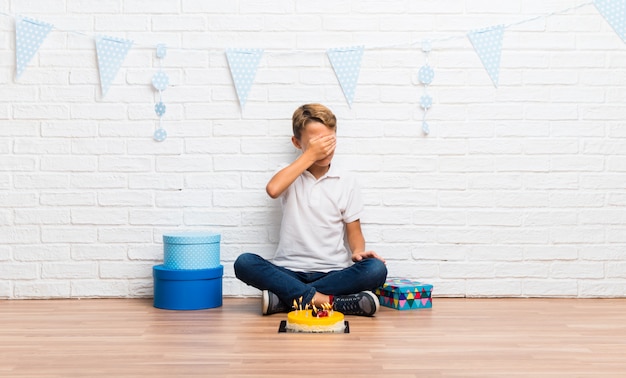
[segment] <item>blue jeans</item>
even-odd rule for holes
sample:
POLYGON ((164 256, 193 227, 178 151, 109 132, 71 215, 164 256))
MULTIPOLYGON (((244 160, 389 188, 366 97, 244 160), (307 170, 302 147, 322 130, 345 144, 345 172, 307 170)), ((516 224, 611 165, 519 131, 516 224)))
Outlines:
POLYGON ((302 303, 310 303, 316 292, 334 296, 358 293, 365 290, 373 290, 382 285, 385 281, 387 274, 387 269, 384 263, 378 259, 374 258, 365 259, 355 263, 350 267, 326 273, 322 272, 296 272, 276 265, 258 255, 251 253, 244 253, 237 258, 234 264, 235 276, 245 283, 261 290, 268 290, 276 294, 283 303, 290 306, 294 299, 302 298, 302 303))

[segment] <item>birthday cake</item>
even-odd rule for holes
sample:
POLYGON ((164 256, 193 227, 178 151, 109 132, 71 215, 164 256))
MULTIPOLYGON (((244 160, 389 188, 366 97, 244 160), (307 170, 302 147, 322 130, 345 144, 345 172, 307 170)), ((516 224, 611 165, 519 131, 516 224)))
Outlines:
POLYGON ((345 328, 344 316, 341 312, 335 311, 330 307, 322 309, 297 309, 288 313, 286 325, 286 330, 290 332, 317 333, 339 333, 344 332, 345 328))

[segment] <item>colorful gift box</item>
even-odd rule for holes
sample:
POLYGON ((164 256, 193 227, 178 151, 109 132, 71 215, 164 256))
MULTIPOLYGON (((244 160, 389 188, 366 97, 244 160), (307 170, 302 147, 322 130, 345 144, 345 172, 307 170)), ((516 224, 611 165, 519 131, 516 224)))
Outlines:
POLYGON ((428 308, 432 308, 432 299, 431 295, 433 286, 415 280, 395 278, 389 278, 381 287, 377 288, 375 292, 379 299, 381 305, 401 310, 417 309, 428 308))
POLYGON ((216 234, 203 232, 183 232, 181 233, 169 234, 163 235, 164 251, 164 267, 168 269, 211 269, 220 266, 220 234, 216 234))

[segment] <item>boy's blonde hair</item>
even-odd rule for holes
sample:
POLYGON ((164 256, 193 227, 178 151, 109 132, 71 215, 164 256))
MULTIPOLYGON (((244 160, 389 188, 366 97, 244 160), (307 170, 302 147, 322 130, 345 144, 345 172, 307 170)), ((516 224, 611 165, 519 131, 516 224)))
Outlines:
POLYGON ((323 124, 327 127, 336 131, 336 118, 330 109, 323 105, 315 103, 311 104, 305 104, 296 109, 292 117, 293 134, 296 139, 300 140, 303 131, 308 123, 313 122, 318 122, 323 124))

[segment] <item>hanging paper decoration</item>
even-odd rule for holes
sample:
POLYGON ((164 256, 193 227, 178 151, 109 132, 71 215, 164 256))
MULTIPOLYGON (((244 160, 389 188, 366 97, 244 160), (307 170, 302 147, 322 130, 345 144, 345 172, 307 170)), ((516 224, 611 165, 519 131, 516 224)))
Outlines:
POLYGON ((102 94, 104 97, 107 93, 110 85, 113 81, 126 56, 132 45, 133 41, 106 36, 97 35, 95 39, 97 56, 100 78, 102 94))
POLYGON ((364 50, 364 46, 356 46, 352 47, 327 49, 327 54, 331 63, 349 106, 351 107, 354 98, 360 70, 361 62, 364 50))
POLYGON ((467 35, 487 72, 496 88, 498 85, 500 61, 502 46, 502 42, 505 25, 496 25, 488 28, 470 31, 467 35))
POLYGON ((254 81, 255 75, 263 53, 263 49, 228 49, 226 53, 232 77, 240 104, 242 111, 245 107, 248 95, 254 81))
MULTIPOLYGON (((498 87, 500 63, 504 30, 511 27, 535 20, 539 17, 533 17, 512 24, 499 25, 469 31, 465 36, 469 39, 494 85, 498 87)), ((54 26, 48 23, 25 17, 15 17, 15 42, 16 78, 20 77, 54 26)), ((96 35, 95 40, 102 96, 106 95, 134 41, 100 35, 96 35)), ((339 48, 327 49, 326 53, 334 70, 349 106, 353 103, 365 46, 354 46, 339 48)), ((261 58, 264 53, 264 49, 228 49, 226 53, 231 73, 241 108, 244 108, 261 58)), ((626 0, 592 0, 587 2, 545 15, 547 17, 570 12, 583 7, 593 5, 624 42, 626 42, 626 0)), ((426 114, 433 104, 433 98, 428 92, 428 88, 434 77, 434 70, 428 65, 428 54, 431 48, 429 41, 427 47, 423 44, 422 49, 426 56, 426 63, 419 71, 419 81, 425 87, 420 100, 420 105, 424 111, 422 126, 424 133, 429 134, 429 128, 426 119, 426 114)), ((153 76, 153 87, 160 93, 169 85, 169 78, 161 70, 153 76)), ((165 114, 166 106, 160 99, 155 105, 155 112, 160 119, 165 114)), ((165 45, 158 45, 156 54, 161 61, 166 53, 165 45)), ((165 130, 160 127, 157 134, 162 141, 166 135, 165 130)), ((431 40, 437 42, 455 39, 457 37, 446 37, 431 40)), ((88 34, 75 31, 67 31, 82 35, 88 34)), ((0 12, 3 16, 11 16, 6 13, 0 12)), ((398 45, 390 45, 381 47, 394 47, 398 45)))
POLYGON ((626 0, 594 0, 593 4, 604 18, 624 42, 626 42, 626 0))
POLYGON ((16 78, 19 78, 24 71, 27 65, 34 56, 43 42, 47 35, 52 29, 54 25, 25 17, 17 17, 16 20, 15 32, 16 48, 15 54, 16 58, 16 78))
POLYGON ((425 64, 420 69, 418 73, 418 79, 424 87, 423 94, 420 99, 420 105, 423 109, 422 130, 424 134, 428 135, 430 132, 429 126, 426 120, 427 113, 433 103, 433 99, 428 92, 428 87, 432 82, 434 78, 434 71, 428 62, 429 54, 432 48, 430 40, 424 40, 422 43, 422 50, 425 55, 425 64))
POLYGON ((165 57, 167 53, 167 48, 165 44, 159 44, 157 45, 156 54, 157 58, 161 59, 165 58, 165 57))
POLYGON ((157 127, 153 135, 154 140, 161 142, 167 138, 167 132, 162 126, 162 118, 166 111, 166 107, 162 100, 162 92, 166 89, 169 84, 169 77, 162 69, 162 62, 166 55, 166 46, 163 44, 159 44, 156 50, 156 54, 159 64, 159 71, 153 75, 152 82, 153 87, 158 91, 159 99, 155 106, 155 112, 158 117, 157 127))

